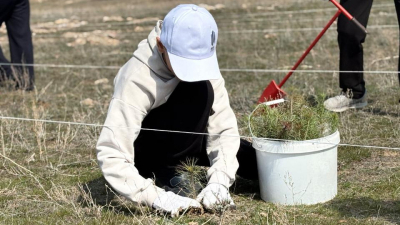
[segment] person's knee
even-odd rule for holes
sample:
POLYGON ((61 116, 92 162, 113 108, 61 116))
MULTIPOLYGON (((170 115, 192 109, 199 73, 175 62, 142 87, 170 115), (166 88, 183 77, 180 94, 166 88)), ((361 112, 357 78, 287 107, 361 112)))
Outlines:
POLYGON ((9 25, 11 24, 7 23, 7 31, 12 38, 13 39, 16 41, 25 45, 27 45, 31 46, 32 40, 31 42, 32 36, 32 34, 29 26, 21 25, 22 24, 13 25, 15 24, 9 25))
POLYGON ((338 39, 339 43, 349 43, 349 45, 359 44, 363 43, 365 39, 365 35, 357 33, 358 32, 344 31, 338 31, 338 39))
POLYGON ((241 139, 240 146, 237 156, 237 158, 239 163, 239 167, 237 173, 240 177, 251 180, 255 180, 258 179, 258 175, 257 162, 256 156, 255 149, 253 148, 251 143, 245 140, 241 139))
POLYGON ((361 37, 354 34, 343 33, 339 32, 338 37, 338 43, 340 50, 344 52, 346 54, 352 55, 356 55, 362 53, 363 48, 362 45, 363 41, 364 43, 364 39, 361 37))
MULTIPOLYGON (((339 44, 341 42, 353 43, 352 44, 356 43, 360 44, 364 42, 366 37, 366 33, 358 27, 356 26, 354 22, 347 19, 348 18, 340 17, 337 24, 338 24, 337 28, 339 44)), ((366 26, 366 23, 363 23, 364 26, 366 26)))

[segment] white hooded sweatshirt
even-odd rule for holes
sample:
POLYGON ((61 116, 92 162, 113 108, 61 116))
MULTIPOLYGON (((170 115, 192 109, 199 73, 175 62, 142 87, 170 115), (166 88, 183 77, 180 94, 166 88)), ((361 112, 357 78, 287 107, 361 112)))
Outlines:
MULTIPOLYGON (((155 186, 153 180, 143 178, 138 172, 134 164, 134 143, 140 131, 142 121, 150 111, 165 103, 180 81, 169 71, 156 46, 156 37, 160 35, 160 20, 147 38, 139 43, 138 48, 134 53, 132 58, 120 69, 114 80, 114 93, 108 111, 107 117, 96 146, 99 165, 105 178, 117 192, 134 202, 151 206, 160 193, 164 190, 155 186)), ((229 104, 228 94, 224 85, 224 80, 221 78, 217 80, 210 80, 214 90, 214 102, 212 108, 215 113, 210 116, 207 128, 208 134, 221 134, 219 135, 210 135, 207 139, 207 152, 211 167, 207 172, 209 183, 218 183, 229 187, 233 183, 238 166, 236 156, 240 143, 236 118, 229 104)))

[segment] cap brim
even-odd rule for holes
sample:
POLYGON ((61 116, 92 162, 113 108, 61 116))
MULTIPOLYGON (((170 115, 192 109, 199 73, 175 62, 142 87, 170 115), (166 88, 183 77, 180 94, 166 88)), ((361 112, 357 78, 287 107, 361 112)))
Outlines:
POLYGON ((180 80, 188 82, 192 82, 217 79, 221 78, 221 74, 219 68, 218 61, 216 55, 216 50, 211 57, 204 59, 199 60, 189 59, 178 56, 171 53, 168 53, 169 58, 173 69, 175 74, 180 80))

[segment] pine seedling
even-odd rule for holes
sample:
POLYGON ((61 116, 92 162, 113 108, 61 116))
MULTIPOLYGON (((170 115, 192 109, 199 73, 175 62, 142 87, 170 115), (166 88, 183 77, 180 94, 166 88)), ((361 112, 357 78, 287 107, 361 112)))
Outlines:
POLYGON ((262 105, 255 111, 249 122, 254 136, 259 137, 280 139, 301 141, 320 138, 332 134, 337 130, 339 121, 338 115, 325 109, 323 105, 324 95, 316 96, 313 102, 311 102, 301 95, 294 95, 289 98, 289 100, 272 108, 270 106, 262 105))
POLYGON ((186 162, 181 162, 181 164, 176 168, 176 172, 182 177, 182 181, 179 185, 183 192, 184 191, 186 196, 193 198, 195 198, 200 190, 204 188, 207 182, 206 173, 206 169, 203 167, 196 165, 197 161, 197 159, 192 158, 188 158, 187 157, 186 162))

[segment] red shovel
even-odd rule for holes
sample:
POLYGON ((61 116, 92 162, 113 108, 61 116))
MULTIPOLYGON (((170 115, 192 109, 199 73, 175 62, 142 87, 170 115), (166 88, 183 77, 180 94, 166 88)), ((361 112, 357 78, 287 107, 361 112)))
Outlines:
POLYGON ((342 12, 348 19, 352 21, 366 33, 368 32, 365 27, 361 24, 350 14, 335 0, 329 0, 339 9, 335 14, 328 23, 318 35, 307 49, 296 63, 289 72, 279 84, 278 86, 273 79, 263 92, 258 101, 259 104, 268 101, 276 99, 282 98, 287 95, 281 88, 293 73, 308 54, 315 45, 342 12))

